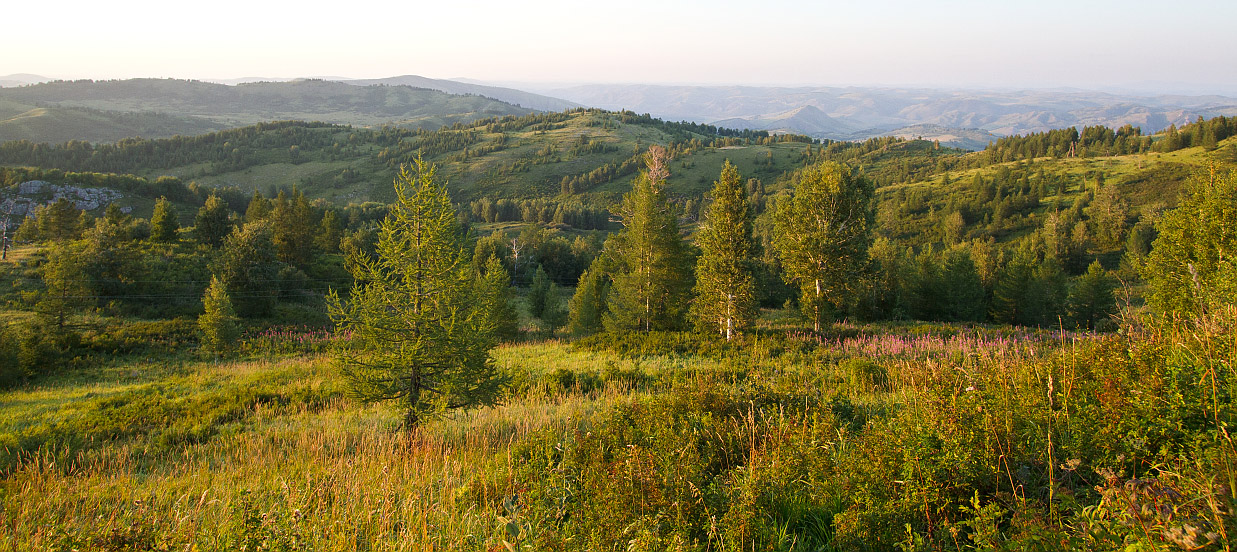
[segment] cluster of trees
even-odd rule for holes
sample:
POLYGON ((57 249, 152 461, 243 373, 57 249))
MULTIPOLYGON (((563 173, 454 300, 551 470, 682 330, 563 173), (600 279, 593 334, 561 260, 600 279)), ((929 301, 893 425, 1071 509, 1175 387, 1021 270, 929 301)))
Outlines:
POLYGON ((1201 116, 1195 122, 1178 129, 1173 125, 1163 132, 1163 138, 1156 142, 1152 149, 1161 152, 1170 152, 1189 147, 1202 147, 1208 151, 1216 150, 1220 141, 1237 134, 1237 117, 1229 117, 1219 116, 1205 121, 1201 116))
POLYGON ((1085 126, 1081 133, 1075 127, 1001 138, 989 144, 980 156, 986 164, 1004 163, 1041 157, 1082 157, 1123 155, 1146 152, 1152 148, 1152 137, 1142 135, 1140 128, 1128 124, 1116 130, 1103 126, 1085 126))
MULTIPOLYGON (((607 239, 601 254, 580 278, 569 312, 569 328, 576 333, 670 330, 682 329, 691 320, 698 329, 730 339, 749 328, 755 317, 759 293, 762 244, 754 235, 756 211, 749 197, 749 188, 735 168, 727 162, 716 184, 697 236, 698 253, 685 242, 678 225, 678 211, 665 196, 664 185, 667 175, 665 150, 653 147, 647 158, 647 169, 634 181, 632 191, 624 197, 622 213, 623 230, 607 239)), ((794 194, 781 200, 773 215, 776 227, 772 242, 783 278, 799 287, 799 302, 805 315, 817 330, 851 299, 866 263, 871 226, 871 183, 842 165, 826 162, 797 174, 794 194)))
POLYGON ((587 206, 577 201, 569 202, 558 202, 540 199, 497 199, 483 198, 469 203, 470 216, 476 221, 488 223, 505 222, 518 222, 565 225, 584 230, 600 230, 608 228, 610 216, 609 209, 587 206))
MULTIPOLYGON (((941 248, 929 241, 917 249, 881 237, 873 242, 873 183, 844 165, 825 161, 794 174, 792 193, 775 195, 761 225, 751 198, 733 166, 726 165, 703 215, 693 249, 680 236, 676 211, 663 193, 665 170, 663 158, 651 158, 622 205, 623 230, 606 241, 602 253, 582 275, 570 304, 569 327, 575 333, 681 329, 690 322, 729 337, 748 328, 756 303, 785 292, 776 279, 794 287, 791 299, 816 331, 840 315, 868 319, 915 319, 1097 328, 1116 310, 1115 276, 1096 261, 1096 253, 1132 249, 1126 265, 1134 267, 1149 249, 1153 234, 1148 223, 1132 225, 1128 204, 1112 184, 1078 198, 1071 208, 1050 212, 1043 227, 1002 247, 991 237, 972 238, 956 228, 941 248)), ((1011 189, 978 180, 976 193, 990 203, 1023 195, 1038 200, 1036 188, 1021 177, 1004 175, 1011 189)))
POLYGON ((112 144, 94 144, 79 140, 57 145, 18 140, 0 143, 0 163, 56 168, 69 171, 92 172, 138 172, 151 169, 164 169, 199 163, 213 163, 217 172, 241 169, 261 163, 278 162, 300 162, 304 153, 338 147, 340 132, 355 132, 350 127, 321 123, 294 121, 279 121, 259 124, 195 136, 178 136, 160 139, 127 138, 112 144), (283 155, 281 159, 270 159, 272 151, 283 155))

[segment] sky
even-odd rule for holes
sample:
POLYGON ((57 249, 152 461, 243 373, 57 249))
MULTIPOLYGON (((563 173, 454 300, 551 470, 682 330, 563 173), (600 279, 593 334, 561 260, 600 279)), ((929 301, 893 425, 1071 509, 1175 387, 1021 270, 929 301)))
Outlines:
POLYGON ((28 73, 55 78, 105 79, 146 77, 202 79, 328 77, 373 78, 412 74, 435 78, 468 78, 492 82, 558 84, 601 83, 880 86, 1083 88, 1237 93, 1237 34, 1230 30, 1237 17, 1237 2, 1226 0, 1049 0, 1027 1, 989 0, 713 1, 629 0, 624 2, 444 0, 439 2, 358 0, 330 3, 217 0, 202 2, 68 0, 52 4, 23 1, 6 7, 5 45, 0 52, 0 75, 28 73))

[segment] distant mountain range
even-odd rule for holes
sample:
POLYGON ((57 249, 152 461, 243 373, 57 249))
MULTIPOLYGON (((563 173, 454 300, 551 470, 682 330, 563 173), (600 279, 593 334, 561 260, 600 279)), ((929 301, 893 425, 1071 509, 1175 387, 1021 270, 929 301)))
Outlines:
POLYGON ((523 115, 535 111, 483 96, 466 96, 407 86, 361 86, 318 80, 249 83, 232 86, 207 82, 169 79, 134 79, 111 81, 57 81, 0 90, 0 141, 18 139, 52 142, 73 140, 108 141, 139 135, 147 138, 195 134, 273 120, 302 120, 366 126, 393 125, 429 129, 490 116, 523 115))
POLYGON ((1237 116, 1237 97, 1173 95, 1146 96, 1078 90, 955 90, 911 88, 612 85, 587 85, 529 91, 471 81, 434 79, 413 75, 376 79, 233 79, 226 84, 168 79, 135 79, 119 81, 50 81, 37 75, 20 74, 0 77, 0 140, 25 139, 55 142, 70 140, 109 141, 136 135, 151 137, 192 134, 272 120, 296 119, 365 126, 392 125, 429 128, 496 115, 520 115, 535 111, 560 111, 582 106, 647 113, 666 120, 702 122, 728 128, 760 130, 842 140, 860 140, 876 136, 919 137, 966 149, 980 149, 998 137, 1075 126, 1140 126, 1145 134, 1217 115, 1237 116))
POLYGON ((339 82, 361 86, 383 85, 388 86, 407 86, 435 90, 452 94, 484 96, 523 107, 541 111, 558 112, 583 106, 573 102, 511 88, 485 85, 444 79, 435 79, 413 75, 406 75, 381 79, 340 79, 339 82))
POLYGON ((628 109, 672 120, 705 122, 721 126, 802 133, 821 138, 860 139, 874 136, 913 134, 972 149, 987 144, 986 136, 1006 136, 1074 126, 1102 125, 1116 128, 1128 124, 1140 126, 1146 134, 1196 120, 1198 116, 1237 115, 1237 97, 1186 95, 1137 96, 1078 90, 949 90, 902 88, 868 88, 712 86, 588 85, 549 90, 543 92, 585 105, 607 109, 628 109))

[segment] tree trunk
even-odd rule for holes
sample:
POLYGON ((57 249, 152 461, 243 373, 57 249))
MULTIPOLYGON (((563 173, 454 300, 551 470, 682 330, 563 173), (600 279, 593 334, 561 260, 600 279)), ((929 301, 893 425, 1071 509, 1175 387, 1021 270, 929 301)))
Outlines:
POLYGON ((820 300, 822 293, 820 279, 815 279, 815 291, 816 297, 813 305, 814 331, 818 333, 821 331, 821 323, 820 300))

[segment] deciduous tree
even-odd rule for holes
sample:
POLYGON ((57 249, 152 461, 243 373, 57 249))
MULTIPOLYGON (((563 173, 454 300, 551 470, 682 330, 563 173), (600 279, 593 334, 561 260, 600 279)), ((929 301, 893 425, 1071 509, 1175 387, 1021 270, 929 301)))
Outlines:
POLYGON ((873 218, 872 199, 874 191, 872 183, 847 167, 834 162, 826 162, 803 169, 796 177, 793 197, 778 202, 774 244, 781 258, 787 282, 798 284, 801 293, 800 304, 816 331, 820 330, 831 308, 843 308, 858 289, 864 273, 873 218))

